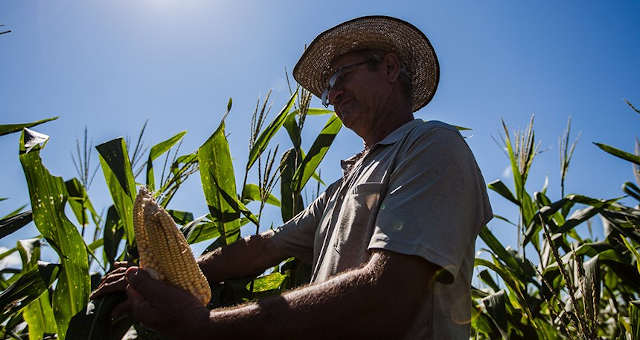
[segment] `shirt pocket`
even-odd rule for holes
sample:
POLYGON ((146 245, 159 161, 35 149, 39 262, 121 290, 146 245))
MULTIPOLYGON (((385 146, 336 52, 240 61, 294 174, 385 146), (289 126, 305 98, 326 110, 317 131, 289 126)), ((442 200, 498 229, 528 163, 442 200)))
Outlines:
POLYGON ((336 236, 335 249, 342 255, 347 254, 358 257, 365 254, 373 231, 372 227, 377 214, 377 210, 384 185, 378 182, 364 182, 356 185, 352 188, 348 190, 341 205, 341 209, 335 229, 337 234, 336 236))

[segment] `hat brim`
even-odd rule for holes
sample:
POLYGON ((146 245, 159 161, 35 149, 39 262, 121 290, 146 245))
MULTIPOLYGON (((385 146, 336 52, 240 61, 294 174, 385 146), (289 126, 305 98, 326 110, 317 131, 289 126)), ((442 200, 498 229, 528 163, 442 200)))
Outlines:
POLYGON ((327 85, 328 78, 336 71, 331 64, 336 57, 355 51, 370 49, 377 49, 396 53, 410 74, 412 83, 412 112, 416 111, 428 104, 435 94, 439 80, 439 65, 434 49, 424 33, 410 23, 396 18, 385 16, 366 16, 347 21, 323 32, 316 37, 302 55, 293 70, 293 75, 297 82, 319 98, 327 85))

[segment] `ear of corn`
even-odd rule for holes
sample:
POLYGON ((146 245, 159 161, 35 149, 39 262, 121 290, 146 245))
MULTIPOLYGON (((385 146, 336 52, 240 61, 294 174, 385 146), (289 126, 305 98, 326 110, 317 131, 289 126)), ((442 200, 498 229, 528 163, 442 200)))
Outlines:
POLYGON ((138 250, 140 258, 140 267, 146 270, 153 278, 162 280, 189 292, 197 298, 205 305, 210 301, 211 292, 208 282, 197 264, 190 248, 183 235, 177 228, 172 218, 153 198, 147 189, 142 186, 134 203, 134 225, 138 250))

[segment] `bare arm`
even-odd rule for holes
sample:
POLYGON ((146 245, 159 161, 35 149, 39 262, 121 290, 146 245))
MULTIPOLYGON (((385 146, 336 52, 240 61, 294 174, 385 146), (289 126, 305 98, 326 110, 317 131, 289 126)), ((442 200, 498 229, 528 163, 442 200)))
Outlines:
POLYGON ((211 311, 209 319, 210 334, 220 335, 225 334, 238 336, 238 331, 246 332, 245 337, 265 334, 267 338, 281 338, 285 334, 289 338, 322 339, 338 337, 357 337, 392 338, 397 337, 410 326, 425 293, 431 288, 436 266, 420 258, 386 251, 376 251, 366 266, 341 274, 321 284, 309 286, 251 304, 231 309, 211 311), (241 327, 250 323, 253 327, 241 327), (391 334, 384 334, 385 330, 391 334))
POLYGON ((147 275, 133 275, 128 279, 131 285, 128 291, 131 303, 131 312, 135 319, 166 334, 179 338, 188 329, 194 339, 207 339, 233 337, 247 338, 253 336, 264 338, 302 338, 306 339, 347 338, 352 337, 399 338, 411 324, 425 293, 432 288, 434 274, 438 267, 418 257, 403 255, 386 251, 375 251, 366 266, 340 274, 321 284, 307 286, 284 294, 237 307, 209 311, 201 306, 197 309, 196 300, 182 291, 168 286, 162 282, 150 279, 147 275), (179 302, 185 305, 177 313, 175 307, 179 302))
POLYGON ((200 257, 197 261, 203 273, 207 278, 210 284, 216 283, 227 279, 236 278, 259 274, 266 269, 277 264, 289 256, 276 246, 275 246, 271 239, 271 233, 268 232, 242 239, 228 246, 218 248, 200 257))

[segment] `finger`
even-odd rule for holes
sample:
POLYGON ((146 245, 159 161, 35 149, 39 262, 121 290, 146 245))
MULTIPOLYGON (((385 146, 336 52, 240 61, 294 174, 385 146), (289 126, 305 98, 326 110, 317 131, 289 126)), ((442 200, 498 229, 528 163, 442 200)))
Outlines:
POLYGON ((131 265, 129 263, 128 261, 118 261, 120 262, 115 262, 113 267, 116 268, 125 268, 131 265))
POLYGON ((124 273, 117 275, 112 275, 101 283, 95 291, 90 294, 90 299, 94 299, 98 297, 106 294, 125 290, 127 282, 124 273))
POLYGON ((125 271, 119 271, 121 272, 112 273, 103 278, 100 284, 102 285, 114 282, 124 278, 125 274, 125 271))
POLYGON ((193 297, 193 296, 184 290, 163 281, 154 279, 151 276, 147 271, 141 268, 131 267, 126 271, 126 281, 144 298, 152 303, 174 298, 180 299, 193 297))
POLYGON ((103 277, 99 285, 101 285, 106 282, 110 280, 113 280, 114 277, 122 276, 126 272, 126 268, 118 268, 114 270, 113 270, 103 277))
POLYGON ((135 290, 137 292, 146 298, 154 296, 163 293, 158 286, 162 285, 162 281, 155 280, 150 276, 146 270, 136 267, 132 267, 127 269, 126 274, 126 280, 135 290))

